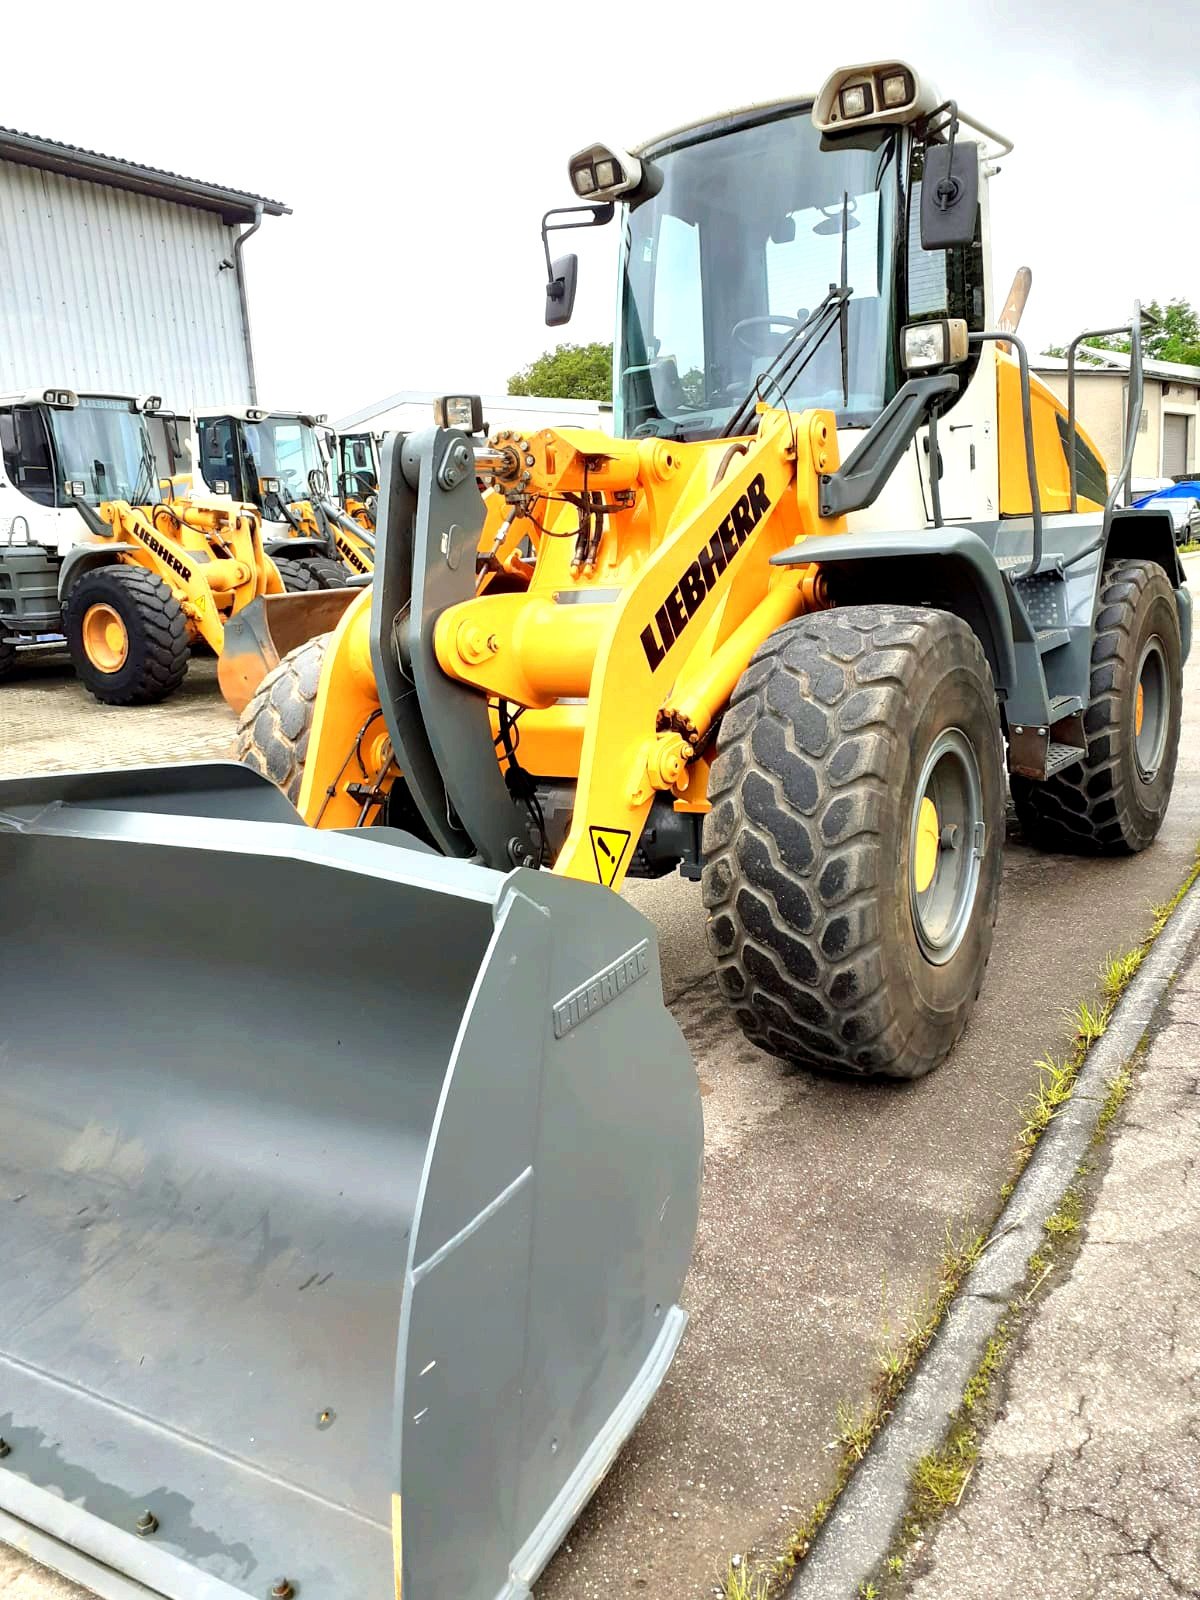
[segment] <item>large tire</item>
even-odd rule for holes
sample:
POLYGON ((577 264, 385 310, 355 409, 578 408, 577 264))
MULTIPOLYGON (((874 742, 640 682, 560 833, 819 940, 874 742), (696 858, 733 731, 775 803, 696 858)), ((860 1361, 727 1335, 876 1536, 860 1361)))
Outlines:
POLYGON ((263 679, 238 720, 237 755, 242 762, 277 785, 295 806, 298 800, 320 677, 329 634, 319 634, 290 652, 263 679))
POLYGON ((1178 753, 1182 703, 1182 652, 1177 604, 1168 576, 1157 563, 1122 559, 1105 565, 1097 603, 1091 661, 1090 702, 1085 717, 1086 749, 1080 761, 1040 783, 1013 774, 1010 791, 1026 841, 1038 848, 1090 854, 1131 854, 1146 848, 1158 834, 1169 803, 1178 753), (1140 732, 1138 722, 1138 685, 1143 690, 1140 732))
POLYGON ((316 576, 310 569, 308 561, 303 558, 274 556, 273 561, 286 592, 290 593, 313 592, 322 587, 316 576))
POLYGON ((776 631, 756 653, 723 717, 708 792, 713 807, 704 822, 703 894, 718 980, 748 1038, 764 1050, 800 1063, 845 1073, 915 1079, 937 1065, 956 1044, 977 997, 990 952, 1000 886, 1004 798, 1002 750, 994 685, 986 658, 972 630, 951 614, 912 607, 873 605, 809 614, 776 631), (928 823, 922 794, 943 807, 928 823), (956 784, 963 789, 962 815, 950 804, 956 784))
POLYGON ((137 566, 116 564, 86 571, 70 591, 65 605, 64 628, 76 673, 89 692, 102 703, 116 705, 152 704, 165 699, 181 685, 187 671, 190 654, 187 622, 181 607, 163 579, 137 566))
POLYGON ((303 557, 297 564, 305 566, 315 580, 315 588, 322 590, 344 589, 349 583, 350 573, 340 560, 331 557, 319 556, 303 557))

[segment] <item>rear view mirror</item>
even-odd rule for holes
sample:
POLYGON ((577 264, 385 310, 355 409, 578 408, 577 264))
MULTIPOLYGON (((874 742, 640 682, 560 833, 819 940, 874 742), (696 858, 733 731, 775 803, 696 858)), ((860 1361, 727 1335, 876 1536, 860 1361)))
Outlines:
POLYGON ((603 226, 613 218, 615 205, 609 201, 602 203, 592 203, 548 211, 542 218, 541 235, 548 276, 546 290, 546 325, 561 326, 569 321, 572 314, 578 278, 578 258, 574 253, 551 261, 548 238, 549 232, 581 227, 603 226))
POLYGON ((921 191, 921 243, 924 250, 942 250, 973 243, 979 194, 978 146, 975 142, 952 139, 949 144, 926 146, 921 191))
POLYGON ((577 289, 578 269, 578 256, 574 253, 553 260, 551 277, 546 288, 546 306, 545 319, 546 325, 554 327, 564 325, 570 321, 577 289))

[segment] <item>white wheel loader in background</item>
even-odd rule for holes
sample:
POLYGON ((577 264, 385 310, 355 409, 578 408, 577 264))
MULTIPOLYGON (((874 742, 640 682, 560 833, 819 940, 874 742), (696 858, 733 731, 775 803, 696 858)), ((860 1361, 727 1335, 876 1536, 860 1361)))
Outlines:
MULTIPOLYGON (((962 1031, 984 974, 999 887, 1006 755, 1019 807, 1042 842, 1134 851, 1152 842, 1171 794, 1190 609, 1165 515, 1125 510, 1075 419, 1030 379, 1020 340, 993 325, 985 173, 995 140, 894 61, 840 71, 817 96, 721 116, 626 153, 595 145, 569 164, 581 216, 602 224, 623 207, 616 435, 550 429, 483 437, 477 399, 447 396, 437 427, 384 446, 374 585, 262 683, 242 725, 248 758, 297 778, 302 816, 256 772, 220 764, 0 784, 0 866, 22 925, 7 954, 0 1171, 14 1204, 0 1235, 0 1504, 41 1546, 86 1552, 90 1582, 116 1597, 125 1576, 172 1600, 383 1600, 521 1600, 661 1381, 682 1329, 679 1295, 696 1224, 701 1136, 696 1079, 661 996, 653 930, 613 892, 629 872, 701 875, 720 983, 747 1035, 775 1053, 848 1071, 910 1077, 937 1065, 962 1031), (280 963, 280 948, 321 951, 319 962, 280 963), (63 927, 67 897, 88 915, 63 927)), ((550 322, 569 315, 577 266, 548 254, 550 322)), ((1130 406, 1140 405, 1136 316, 1130 406)))
POLYGON ((0 396, 0 679, 15 667, 21 650, 68 646, 78 676, 97 700, 129 706, 161 700, 179 688, 197 641, 220 654, 229 620, 261 595, 283 595, 289 573, 264 552, 258 513, 227 497, 195 496, 183 461, 167 447, 173 438, 158 415, 158 399, 77 393, 64 386, 0 396))

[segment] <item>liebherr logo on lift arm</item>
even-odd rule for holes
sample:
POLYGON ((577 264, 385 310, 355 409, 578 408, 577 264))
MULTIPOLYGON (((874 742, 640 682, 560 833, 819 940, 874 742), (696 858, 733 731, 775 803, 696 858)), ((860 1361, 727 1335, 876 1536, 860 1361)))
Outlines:
POLYGON ((192 577, 192 568, 153 535, 147 532, 139 530, 138 535, 144 545, 154 553, 172 570, 189 582, 192 577))
POLYGON ((640 635, 642 646, 651 671, 656 669, 700 606, 715 583, 770 508, 763 475, 758 473, 719 525, 708 545, 686 570, 679 582, 658 608, 653 621, 640 635))

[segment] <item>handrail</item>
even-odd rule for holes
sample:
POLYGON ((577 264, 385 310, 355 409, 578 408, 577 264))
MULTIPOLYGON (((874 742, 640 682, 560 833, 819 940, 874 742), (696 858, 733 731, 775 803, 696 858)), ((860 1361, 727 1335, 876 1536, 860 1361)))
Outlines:
MULTIPOLYGON (((1036 466, 1032 419, 1030 374, 1027 349, 1024 343, 1015 333, 1004 330, 989 330, 969 334, 969 343, 1004 342, 1016 350, 1019 363, 1023 432, 1027 474, 1029 483, 1033 529, 1033 547, 1031 564, 1027 572, 1017 576, 1025 577, 1036 573, 1040 565, 1043 546, 1043 531, 1042 512, 1036 466)), ((931 463, 931 470, 936 470, 936 463, 931 463)))
POLYGON ((1110 328, 1084 330, 1068 345, 1068 416, 1070 512, 1077 513, 1077 429, 1075 403, 1076 356, 1079 345, 1088 339, 1128 333, 1131 343, 1125 426, 1126 437, 1121 469, 1105 501, 1104 520, 1107 526, 1122 486, 1126 491, 1125 505, 1129 505, 1132 464, 1144 393, 1144 380, 1142 346, 1142 313, 1140 303, 1135 300, 1133 317, 1129 323, 1110 328))

